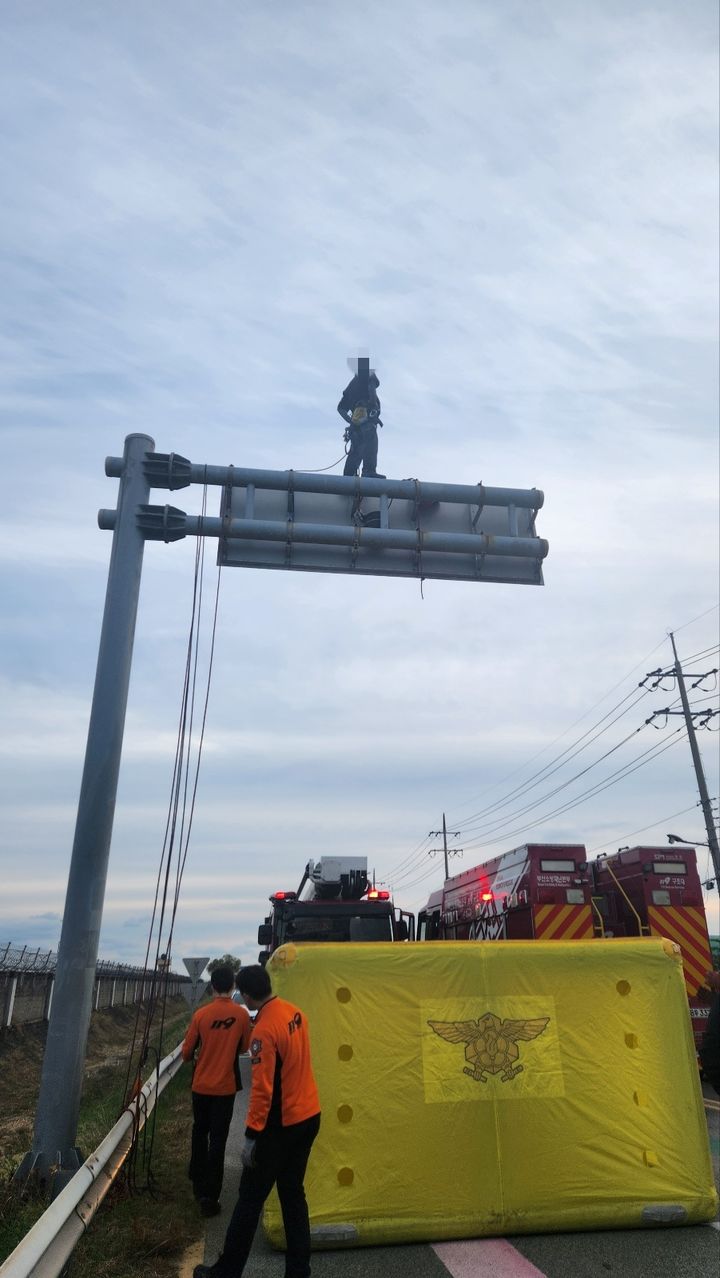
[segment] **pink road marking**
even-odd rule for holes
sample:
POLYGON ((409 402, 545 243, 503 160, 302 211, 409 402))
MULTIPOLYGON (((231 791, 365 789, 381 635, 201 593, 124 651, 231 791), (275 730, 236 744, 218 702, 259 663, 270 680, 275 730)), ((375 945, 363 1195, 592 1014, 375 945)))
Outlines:
POLYGON ((495 1278, 545 1278, 544 1274, 525 1258, 505 1239, 482 1239, 432 1244, 433 1250, 454 1278, 495 1278))

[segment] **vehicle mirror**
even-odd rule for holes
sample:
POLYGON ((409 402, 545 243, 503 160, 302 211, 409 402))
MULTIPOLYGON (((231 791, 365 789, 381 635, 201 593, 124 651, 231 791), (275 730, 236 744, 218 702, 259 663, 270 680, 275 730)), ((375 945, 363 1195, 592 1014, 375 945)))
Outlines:
POLYGON ((272 925, 263 923, 258 928, 258 932, 257 941, 259 945, 267 946, 272 943, 272 925))

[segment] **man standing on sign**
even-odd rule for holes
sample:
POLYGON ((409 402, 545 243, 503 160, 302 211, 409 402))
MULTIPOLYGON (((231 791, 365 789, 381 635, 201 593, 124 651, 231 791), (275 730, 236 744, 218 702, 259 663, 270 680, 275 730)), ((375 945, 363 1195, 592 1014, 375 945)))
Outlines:
POLYGON ((337 407, 338 412, 347 424, 345 436, 350 445, 345 462, 343 474, 347 476, 356 474, 361 464, 363 477, 386 477, 376 472, 378 445, 377 425, 382 425, 380 419, 380 403, 377 393, 379 381, 374 371, 369 369, 369 357, 359 357, 357 363, 357 372, 345 389, 337 407))
POLYGON ((211 973, 211 983, 215 996, 212 1002, 198 1009, 194 1014, 182 1045, 182 1060, 189 1061, 198 1051, 192 1079, 193 1122, 189 1174, 203 1216, 210 1217, 220 1213, 219 1199, 223 1178, 225 1149, 236 1093, 241 1087, 237 1055, 248 1050, 251 1033, 250 1017, 246 1009, 233 1003, 231 996, 235 975, 230 967, 220 966, 211 973))
POLYGON ((250 1047, 252 1066, 252 1087, 241 1159, 243 1167, 238 1200, 226 1234, 222 1252, 213 1266, 196 1265, 193 1278, 241 1278, 249 1254, 265 1200, 276 1183, 286 1236, 285 1278, 308 1278, 311 1273, 309 1216, 303 1183, 310 1151, 320 1126, 320 1106, 311 1064, 307 1020, 298 1007, 273 995, 269 974, 261 965, 244 967, 238 975, 238 986, 250 1011, 257 1011, 250 1047))

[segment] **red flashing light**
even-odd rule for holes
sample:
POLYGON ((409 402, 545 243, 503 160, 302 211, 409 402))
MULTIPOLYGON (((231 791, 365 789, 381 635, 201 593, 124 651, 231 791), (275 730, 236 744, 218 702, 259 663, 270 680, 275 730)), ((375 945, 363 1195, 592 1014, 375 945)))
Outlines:
POLYGON ((492 901, 493 899, 493 893, 490 891, 486 891, 481 894, 481 900, 485 902, 492 901))
POLYGON ((386 900, 390 899, 390 895, 389 891, 375 889, 373 888, 368 891, 367 896, 367 900, 386 900))
POLYGON ((297 895, 294 891, 277 891, 269 898, 273 901, 292 900, 296 899, 297 895))

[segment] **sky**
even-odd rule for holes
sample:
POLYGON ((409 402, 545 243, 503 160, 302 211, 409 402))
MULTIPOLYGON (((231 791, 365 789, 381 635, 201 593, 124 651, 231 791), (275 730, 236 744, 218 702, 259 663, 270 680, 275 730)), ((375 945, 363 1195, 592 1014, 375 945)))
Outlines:
MULTIPOLYGON (((550 540, 543 587, 426 581, 223 569, 208 712, 193 820, 172 945, 173 958, 231 952, 252 963, 270 892, 296 887, 309 857, 363 855, 402 907, 417 910, 443 879, 442 858, 430 854, 445 811, 463 869, 526 841, 584 843, 592 855, 634 842, 664 846, 667 831, 706 841, 690 751, 677 717, 644 721, 662 707, 678 708, 676 690, 637 688, 647 672, 671 665, 670 629, 692 682, 718 662, 718 33, 715 1, 451 0, 233 2, 172 0, 99 5, 5 0, 0 58, 2 205, 0 209, 2 398, 0 698, 0 940, 54 949, 59 939, 111 545, 96 510, 115 506, 118 485, 103 470, 131 432, 149 433, 158 449, 208 464, 342 472, 342 424, 335 411, 351 356, 367 349, 381 381, 380 470, 390 477, 543 489, 537 534, 550 540)), ((143 962, 168 810, 192 603, 195 543, 147 545, 100 947, 102 958, 143 962)), ((198 680, 203 690, 209 662, 216 545, 206 544, 198 680)), ((717 735, 698 732, 711 797, 719 796, 717 735)), ((713 676, 690 692, 695 709, 718 704, 713 676)), ((200 512, 203 492, 196 486, 171 497, 190 514, 200 512)), ((717 889, 707 893, 711 931, 720 932, 717 889)))

